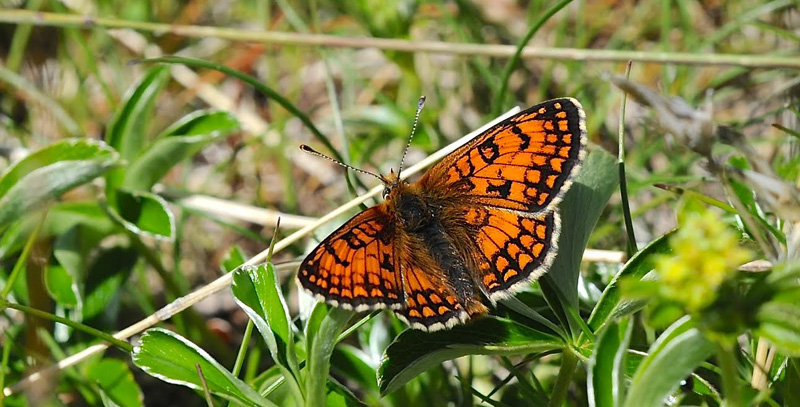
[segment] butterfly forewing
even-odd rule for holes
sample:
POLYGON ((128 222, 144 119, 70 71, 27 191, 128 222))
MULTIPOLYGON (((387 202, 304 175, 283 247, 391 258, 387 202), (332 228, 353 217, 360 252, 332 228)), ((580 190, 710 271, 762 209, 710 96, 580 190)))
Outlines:
POLYGON ((492 207, 532 213, 544 212, 559 200, 568 188, 573 174, 580 163, 585 135, 585 122, 583 110, 575 99, 563 98, 545 102, 527 109, 491 128, 451 154, 425 174, 419 182, 428 190, 451 191, 469 198, 472 202, 492 207))
POLYGON ((332 304, 359 310, 402 306, 404 298, 400 275, 399 258, 395 242, 395 228, 391 221, 392 217, 385 212, 386 206, 381 203, 358 214, 321 242, 306 258, 300 266, 298 277, 303 287, 322 299, 332 304))

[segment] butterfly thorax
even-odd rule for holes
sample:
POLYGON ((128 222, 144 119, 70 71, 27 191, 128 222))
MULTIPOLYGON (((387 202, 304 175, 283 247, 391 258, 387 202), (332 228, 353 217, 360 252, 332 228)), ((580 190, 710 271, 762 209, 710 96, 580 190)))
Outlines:
POLYGON ((399 179, 395 173, 391 172, 388 176, 383 177, 385 187, 383 195, 387 205, 391 208, 390 212, 396 215, 395 222, 399 223, 405 232, 412 233, 421 233, 425 228, 436 227, 437 219, 437 203, 429 197, 424 195, 418 183, 412 184, 399 179))
POLYGON ((385 203, 391 208, 389 212, 395 215, 394 221, 397 232, 403 236, 402 240, 413 257, 415 263, 423 265, 425 270, 431 274, 429 278, 445 277, 442 283, 451 285, 456 296, 470 314, 484 313, 486 309, 480 301, 470 268, 475 267, 464 255, 464 251, 456 244, 457 240, 451 236, 445 212, 447 203, 427 194, 419 183, 409 183, 401 181, 389 188, 385 203))

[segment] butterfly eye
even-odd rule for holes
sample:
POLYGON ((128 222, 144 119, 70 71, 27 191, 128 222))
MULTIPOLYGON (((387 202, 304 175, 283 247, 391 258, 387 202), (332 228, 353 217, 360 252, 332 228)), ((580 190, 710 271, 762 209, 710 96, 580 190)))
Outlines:
POLYGON ((382 193, 382 198, 385 199, 388 197, 390 190, 389 188, 384 188, 383 192, 382 193))

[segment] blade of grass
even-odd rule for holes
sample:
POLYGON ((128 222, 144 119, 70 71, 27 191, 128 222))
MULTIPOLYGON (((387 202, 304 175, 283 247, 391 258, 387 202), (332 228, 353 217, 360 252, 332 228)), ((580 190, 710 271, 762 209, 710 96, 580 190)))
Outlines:
POLYGON ((22 251, 6 281, 5 285, 0 293, 0 300, 4 301, 10 292, 18 276, 27 260, 33 245, 36 241, 43 224, 44 224, 48 212, 44 211, 41 216, 41 218, 36 227, 28 238, 22 251))
POLYGON ((522 54, 528 43, 536 33, 550 18, 567 5, 573 0, 561 0, 543 13, 540 17, 531 27, 523 38, 519 42, 517 46, 516 51, 511 57, 505 67, 500 85, 500 88, 495 96, 494 101, 493 116, 499 115, 503 107, 510 77, 521 59, 522 54))
POLYGON ((77 124, 62 106, 39 90, 31 83, 23 77, 0 64, 0 82, 4 82, 11 88, 17 90, 24 99, 40 105, 51 113, 64 131, 70 136, 78 136, 81 132, 80 126, 77 124))
MULTIPOLYGON (((22 63, 26 48, 28 44, 32 29, 32 24, 19 24, 14 32, 14 33, 5 62, 7 68, 14 72, 18 72, 22 63)), ((41 7, 44 1, 40 0, 34 0, 27 2, 26 9, 33 11, 38 11, 41 7)))
MULTIPOLYGON (((619 148, 618 158, 619 178, 619 183, 624 220, 627 236, 627 244, 626 246, 628 258, 632 257, 638 250, 632 222, 631 213, 628 196, 625 168, 625 146, 624 139, 625 117, 627 97, 627 93, 622 91, 623 95, 620 109, 619 132, 618 138, 619 148)), ((626 78, 630 77, 632 62, 628 61, 626 68, 626 78)))
MULTIPOLYGON (((0 388, 4 388, 5 384, 5 379, 9 361, 12 345, 8 342, 11 341, 11 334, 9 330, 4 330, 4 335, 3 340, 6 345, 3 348, 2 360, 0 362, 0 388)), ((5 397, 4 393, 0 392, 0 404, 4 404, 2 402, 5 397)))
POLYGON ((66 325, 72 328, 83 332, 113 344, 126 352, 132 351, 133 346, 123 340, 118 339, 109 334, 91 327, 71 320, 66 318, 23 305, 8 302, 4 299, 0 299, 0 309, 7 308, 17 310, 26 314, 66 325))
POLYGON ((195 365, 198 376, 200 380, 203 391, 206 401, 208 407, 214 407, 209 388, 205 378, 202 372, 201 364, 197 363, 195 365))
MULTIPOLYGON (((310 130, 313 136, 329 150, 333 157, 342 162, 346 162, 345 159, 324 134, 316 127, 308 116, 292 103, 277 91, 259 81, 255 78, 240 71, 218 64, 198 59, 173 56, 140 60, 139 62, 146 63, 155 63, 178 64, 201 68, 212 69, 238 79, 246 83, 272 100, 280 104, 283 108, 296 117, 310 130)), ((366 189, 366 187, 357 177, 355 180, 360 187, 366 189)), ((345 177, 349 185, 351 182, 350 177, 345 177)), ((352 188, 351 184, 348 188, 352 188)))
MULTIPOLYGON (((516 53, 517 47, 509 45, 466 44, 435 41, 413 41, 398 39, 353 37, 321 34, 310 34, 270 31, 257 31, 206 26, 167 24, 96 17, 88 18, 82 15, 34 12, 23 10, 0 10, 0 22, 17 24, 28 23, 39 25, 90 28, 126 28, 155 33, 169 32, 174 35, 195 38, 217 38, 243 42, 254 42, 301 46, 320 46, 350 48, 373 48, 406 52, 420 52, 471 56, 510 57, 516 53)), ((800 68, 800 58, 792 55, 763 55, 674 52, 654 52, 601 49, 552 48, 526 47, 520 57, 527 59, 556 59, 582 61, 603 61, 624 62, 628 61, 710 66, 715 65, 767 68, 800 68)))

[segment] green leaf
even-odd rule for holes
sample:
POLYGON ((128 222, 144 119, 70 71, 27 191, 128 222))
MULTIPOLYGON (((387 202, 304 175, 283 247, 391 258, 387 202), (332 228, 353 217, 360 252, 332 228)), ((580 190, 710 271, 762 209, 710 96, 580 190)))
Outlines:
MULTIPOLYGON (((63 306, 68 306, 76 310, 76 315, 82 315, 83 295, 83 283, 86 278, 91 252, 98 247, 100 241, 108 235, 108 230, 97 230, 83 223, 78 223, 56 237, 53 250, 53 254, 60 266, 66 274, 60 283, 48 283, 48 288, 53 298, 63 306), (65 292, 59 296, 60 300, 56 297, 55 290, 64 291, 69 290, 74 297, 74 303, 67 303, 65 298, 70 294, 65 292)), ((52 217, 59 217, 61 212, 50 210, 46 222, 53 223, 52 217)), ((99 206, 95 205, 96 215, 101 216, 108 221, 99 206)))
POLYGON ((322 407, 326 405, 326 397, 325 390, 328 383, 331 356, 339 336, 349 321, 355 313, 354 311, 335 307, 328 310, 327 315, 320 320, 314 317, 313 312, 306 330, 306 342, 307 360, 305 380, 306 405, 310 407, 322 407))
POLYGON ((614 315, 616 311, 625 308, 620 304, 621 298, 621 294, 619 285, 621 280, 625 278, 633 278, 640 279, 654 268, 654 254, 661 254, 670 252, 668 238, 674 232, 669 232, 655 240, 635 254, 622 268, 614 277, 605 289, 600 299, 594 308, 588 322, 589 326, 595 331, 601 328, 611 317, 620 315, 614 315))
POLYGON ((294 353, 294 342, 288 312, 288 308, 284 299, 272 264, 268 263, 256 266, 245 266, 233 272, 232 292, 237 303, 254 323, 264 339, 274 360, 283 368, 282 372, 287 375, 286 379, 291 381, 290 385, 297 386, 299 382, 298 367, 294 353))
POLYGON ((226 273, 234 270, 238 267, 246 262, 247 257, 242 248, 239 245, 235 245, 230 247, 230 248, 223 258, 220 267, 222 271, 226 273))
POLYGON ((150 122, 149 117, 158 94, 169 76, 168 70, 164 67, 155 67, 146 72, 139 82, 132 86, 127 92, 122 105, 117 111, 109 124, 106 139, 107 143, 119 152, 123 159, 131 161, 138 156, 146 144, 147 126, 150 122))
POLYGON ((480 354, 487 355, 497 354, 504 355, 526 354, 564 348, 565 344, 561 338, 550 333, 543 332, 510 320, 492 316, 488 316, 476 320, 467 325, 457 326, 449 330, 430 333, 409 329, 399 334, 386 350, 378 372, 378 380, 381 393, 385 395, 394 391, 415 377, 442 362, 463 356, 480 354))
POLYGON ((332 379, 326 384, 327 392, 325 403, 325 407, 359 407, 363 405, 352 392, 341 384, 332 379))
POLYGON ((612 407, 619 406, 624 394, 624 379, 625 358, 628 351, 628 346, 631 336, 633 325, 628 318, 618 322, 609 323, 604 330, 598 335, 592 355, 587 367, 588 376, 587 381, 588 389, 589 407, 612 407))
POLYGON ((45 286, 50 297, 60 305, 69 308, 74 308, 79 306, 79 300, 80 296, 76 280, 73 277, 65 268, 59 265, 50 265, 45 269, 44 278, 45 286))
POLYGON ((334 351, 331 358, 331 369, 333 373, 338 373, 338 377, 346 377, 350 380, 358 384, 359 388, 372 398, 372 404, 378 404, 379 392, 375 371, 376 367, 376 363, 365 352, 358 348, 347 344, 341 343, 334 351))
POLYGON ((113 359, 105 358, 91 365, 86 372, 86 378, 90 381, 96 383, 113 403, 121 407, 134 407, 143 406, 143 395, 128 366, 124 361, 117 359, 113 359))
MULTIPOLYGON (((736 195, 748 214, 759 223, 776 238, 782 243, 786 245, 786 238, 782 231, 769 222, 767 215, 762 208, 757 199, 756 193, 753 188, 735 177, 728 177, 730 187, 736 195)), ((740 170, 750 170, 750 164, 744 157, 732 156, 729 160, 729 164, 740 170)), ((758 230, 751 230, 747 228, 747 224, 743 222, 747 233, 752 235, 755 233, 762 233, 758 230)), ((738 216, 747 216, 740 213, 738 216)))
MULTIPOLYGON (((91 231, 92 235, 106 236, 116 231, 117 227, 109 218, 97 202, 58 202, 51 205, 48 210, 47 217, 39 233, 42 238, 56 236, 60 237, 69 232, 70 229, 78 225, 87 230, 91 231)), ((41 220, 40 216, 25 216, 10 225, 10 226, 0 238, 0 259, 6 258, 22 249, 26 239, 41 220)))
POLYGON ((558 245, 558 254, 548 273, 567 302, 574 308, 578 308, 577 284, 581 261, 590 235, 593 229, 612 194, 616 191, 618 184, 618 174, 615 157, 600 149, 595 149, 587 156, 577 177, 564 199, 558 206, 561 222, 561 230, 558 245))
POLYGON ((142 336, 140 344, 133 350, 132 357, 134 363, 147 373, 164 381, 188 387, 197 390, 202 390, 202 385, 196 369, 196 365, 200 366, 210 392, 231 401, 247 406, 267 406, 272 407, 277 406, 260 395, 252 388, 228 371, 203 350, 178 334, 159 328, 153 328, 146 331, 142 336))
POLYGON ((179 120, 171 126, 151 145, 127 167, 122 185, 126 188, 134 190, 150 190, 153 185, 166 175, 173 166, 194 155, 206 146, 228 135, 239 128, 239 123, 233 116, 225 112, 209 111, 196 111, 179 120))
POLYGON ((0 230, 5 229, 9 224, 77 186, 88 182, 105 172, 118 161, 119 155, 102 142, 87 139, 67 140, 55 143, 29 155, 8 169, 0 178, 0 230))
POLYGON ((800 392, 796 391, 800 388, 800 361, 795 358, 787 360, 785 378, 782 384, 783 389, 783 393, 785 397, 784 406, 795 406, 800 405, 800 392))
POLYGON ((83 316, 84 320, 91 318, 101 313, 107 313, 107 315, 116 315, 120 287, 127 281, 138 258, 138 252, 133 249, 118 247, 102 250, 87 273, 83 307, 83 316))
POLYGON ((105 143, 90 139, 68 139, 53 143, 33 152, 6 169, 0 178, 0 199, 6 194, 9 189, 30 173, 40 168, 63 161, 102 160, 116 160, 118 155, 110 148, 105 143))
POLYGON ((665 398, 675 391, 681 381, 687 377, 704 361, 714 353, 714 344, 707 339, 703 335, 694 325, 689 317, 684 317, 668 328, 656 341, 651 347, 646 358, 642 361, 632 379, 624 407, 659 407, 663 406, 665 398))
POLYGON ((762 305, 759 309, 757 315, 759 325, 756 331, 757 334, 766 338, 782 352, 792 356, 800 356, 800 300, 789 297, 793 293, 795 298, 799 293, 795 288, 794 290, 787 290, 776 296, 773 300, 762 305))
POLYGON ((174 217, 165 200, 156 194, 144 191, 131 191, 119 189, 116 194, 116 206, 106 205, 106 209, 112 219, 129 231, 137 235, 146 235, 162 240, 173 241, 175 234, 175 222, 174 217))

